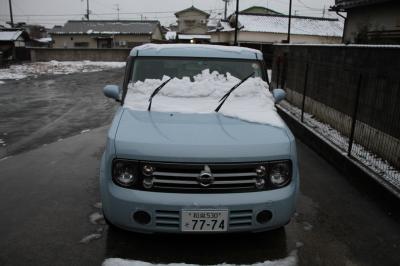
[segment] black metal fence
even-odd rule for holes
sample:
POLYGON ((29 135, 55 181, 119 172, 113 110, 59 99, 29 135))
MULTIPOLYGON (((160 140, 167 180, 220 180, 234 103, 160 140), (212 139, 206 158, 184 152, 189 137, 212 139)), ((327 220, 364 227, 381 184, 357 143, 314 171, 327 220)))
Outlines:
POLYGON ((299 120, 311 127, 323 137, 379 175, 390 184, 400 189, 400 47, 375 47, 317 46, 284 46, 280 45, 275 47, 272 83, 272 87, 284 87, 288 93, 287 102, 283 103, 283 107, 298 116, 299 120))

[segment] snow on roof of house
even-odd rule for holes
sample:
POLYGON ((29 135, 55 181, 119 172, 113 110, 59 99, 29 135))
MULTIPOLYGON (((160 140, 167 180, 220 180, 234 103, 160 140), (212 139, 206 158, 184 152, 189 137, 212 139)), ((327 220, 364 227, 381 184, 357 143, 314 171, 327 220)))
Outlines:
POLYGON ((179 57, 195 57, 218 58, 232 58, 241 59, 262 60, 262 53, 258 50, 249 48, 232 46, 209 45, 199 44, 146 44, 144 45, 138 46, 132 49, 130 53, 131 56, 156 56, 179 57))
POLYGON ((88 21, 74 20, 70 20, 62 27, 55 27, 49 31, 50 34, 92 34, 126 34, 147 35, 151 35, 157 27, 161 27, 159 21, 153 20, 122 20, 118 21, 112 20, 92 20, 88 21))
POLYGON ((330 8, 333 10, 341 10, 343 11, 352 8, 361 6, 365 6, 375 4, 387 2, 392 1, 390 0, 336 0, 335 3, 335 5, 330 8))
MULTIPOLYGON (((293 16, 291 22, 291 34, 304 35, 324 36, 341 37, 343 33, 343 22, 336 19, 320 18, 296 16, 293 16)), ((285 33, 288 31, 288 16, 276 15, 266 15, 244 14, 239 14, 239 19, 240 31, 255 32, 285 33)), ((232 31, 235 29, 227 22, 221 21, 219 26, 217 28, 218 31, 232 31)))
POLYGON ((178 39, 184 40, 199 39, 209 39, 207 40, 211 39, 211 36, 209 35, 201 35, 197 34, 199 35, 182 34, 178 34, 178 39))
POLYGON ((14 41, 18 39, 19 37, 23 32, 24 31, 0 31, 0 41, 14 41))
POLYGON ((42 43, 48 43, 52 42, 52 38, 50 37, 44 37, 46 38, 40 38, 35 40, 42 43))
POLYGON ((176 31, 169 31, 167 32, 166 32, 165 36, 166 40, 174 40, 176 39, 176 35, 177 35, 176 31))

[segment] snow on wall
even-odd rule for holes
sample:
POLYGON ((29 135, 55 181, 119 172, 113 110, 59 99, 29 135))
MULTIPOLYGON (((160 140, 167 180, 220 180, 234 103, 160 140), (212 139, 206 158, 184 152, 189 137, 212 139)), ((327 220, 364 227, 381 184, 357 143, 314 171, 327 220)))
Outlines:
MULTIPOLYGON (((215 71, 211 73, 208 69, 193 77, 193 81, 188 77, 183 77, 182 79, 174 78, 153 98, 152 111, 167 112, 194 113, 214 113, 215 108, 219 105, 219 100, 226 92, 240 81, 238 78, 234 77, 228 73, 225 75, 215 71)), ((256 77, 247 80, 231 94, 222 107, 219 112, 224 115, 240 119, 251 122, 266 124, 279 127, 283 127, 284 124, 276 111, 272 94, 269 92, 267 83, 260 78, 256 77)), ((135 110, 146 111, 148 106, 148 100, 151 94, 162 82, 170 78, 165 76, 162 80, 156 79, 147 79, 143 82, 139 81, 138 82, 129 84, 127 94, 125 100, 124 107, 135 110)))
MULTIPOLYGON (((342 21, 338 20, 318 19, 303 17, 292 17, 291 24, 291 34, 306 35, 320 36, 341 37, 343 33, 343 29, 344 25, 342 21)), ((284 16, 249 15, 243 14, 239 14, 239 23, 242 27, 239 31, 259 32, 282 33, 287 33, 288 29, 288 17, 284 16)), ((226 22, 220 24, 224 28, 220 31, 233 31, 234 29, 226 22)))

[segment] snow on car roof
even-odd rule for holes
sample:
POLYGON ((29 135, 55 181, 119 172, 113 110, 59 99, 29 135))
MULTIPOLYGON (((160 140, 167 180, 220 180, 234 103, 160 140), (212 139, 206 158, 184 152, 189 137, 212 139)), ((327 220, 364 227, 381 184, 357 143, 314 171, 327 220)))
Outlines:
POLYGON ((191 57, 222 58, 243 59, 262 60, 262 53, 258 50, 249 48, 232 46, 209 45, 199 44, 145 44, 132 49, 130 55, 133 56, 157 56, 180 57, 191 57))

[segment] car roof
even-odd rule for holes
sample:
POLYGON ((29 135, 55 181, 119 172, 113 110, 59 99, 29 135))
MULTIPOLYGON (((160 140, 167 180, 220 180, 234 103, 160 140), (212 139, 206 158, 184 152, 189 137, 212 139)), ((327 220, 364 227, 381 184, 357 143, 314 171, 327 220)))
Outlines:
POLYGON ((245 59, 258 60, 262 60, 263 57, 261 52, 258 50, 249 48, 232 46, 211 45, 199 44, 147 44, 139 46, 132 49, 129 56, 136 56, 140 57, 145 56, 164 57, 190 57, 213 58, 245 59))

